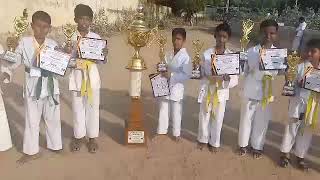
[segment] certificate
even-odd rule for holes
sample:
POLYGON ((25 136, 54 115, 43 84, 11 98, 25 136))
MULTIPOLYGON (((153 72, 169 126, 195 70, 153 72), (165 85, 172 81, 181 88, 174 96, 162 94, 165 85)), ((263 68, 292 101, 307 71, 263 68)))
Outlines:
POLYGON ((304 84, 304 88, 312 91, 319 92, 320 92, 320 70, 318 69, 312 69, 305 77, 304 84))
POLYGON ((155 97, 161 97, 170 95, 169 83, 167 78, 163 77, 162 75, 157 73, 158 74, 150 74, 149 76, 151 83, 152 88, 154 96, 155 97))
POLYGON ((227 74, 228 75, 239 75, 240 73, 240 54, 238 53, 232 53, 232 54, 214 55, 212 55, 212 58, 214 58, 213 62, 213 66, 212 69, 214 73, 212 74, 218 75, 218 76, 227 74))
POLYGON ((81 59, 86 59, 98 61, 104 61, 105 59, 105 55, 103 52, 104 49, 107 45, 107 41, 102 39, 91 38, 81 37, 83 38, 79 39, 79 54, 81 59))
POLYGON ((261 61, 261 70, 283 70, 287 68, 286 59, 287 61, 287 49, 279 49, 273 48, 275 49, 265 49, 265 54, 262 56, 261 61))
POLYGON ((62 52, 47 48, 44 48, 40 53, 40 60, 39 67, 44 70, 46 70, 59 75, 64 76, 68 66, 71 56, 68 54, 62 52))

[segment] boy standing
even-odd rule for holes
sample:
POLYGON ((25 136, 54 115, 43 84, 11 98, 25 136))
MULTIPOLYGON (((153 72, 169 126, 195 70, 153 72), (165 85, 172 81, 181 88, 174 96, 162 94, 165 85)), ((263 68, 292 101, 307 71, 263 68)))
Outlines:
POLYGON ((172 32, 173 51, 166 54, 165 59, 168 66, 168 72, 161 74, 169 79, 170 95, 160 99, 160 107, 158 125, 157 134, 167 134, 169 125, 169 121, 170 113, 172 116, 172 127, 173 135, 176 141, 180 140, 181 123, 182 113, 182 106, 184 94, 184 85, 185 81, 191 77, 192 67, 191 61, 189 56, 185 48, 183 48, 184 44, 186 40, 186 32, 184 28, 175 28, 172 32))
POLYGON ((46 38, 46 37, 50 30, 51 26, 51 18, 48 13, 42 11, 38 11, 33 14, 31 27, 33 31, 33 36, 25 37, 21 39, 17 48, 16 49, 16 53, 20 54, 21 58, 17 59, 17 62, 9 65, 9 66, 2 69, 5 77, 11 82, 13 70, 22 64, 25 66, 25 82, 24 89, 25 119, 25 127, 23 145, 23 152, 25 155, 17 162, 24 163, 39 157, 39 140, 40 122, 42 115, 46 124, 46 130, 47 148, 54 151, 58 151, 62 149, 61 129, 59 95, 60 94, 58 81, 56 76, 52 73, 41 69, 36 66, 39 60, 39 54, 42 49, 46 47, 47 48, 53 49, 57 47, 57 43, 51 39, 46 38))
MULTIPOLYGON (((99 116, 100 94, 101 81, 97 65, 94 61, 83 59, 79 59, 78 52, 78 38, 84 37, 100 39, 100 36, 90 31, 90 27, 93 19, 93 11, 89 6, 82 4, 78 4, 73 11, 75 16, 74 20, 77 24, 77 32, 72 38, 74 48, 70 49, 70 45, 65 45, 65 52, 72 52, 73 59, 78 65, 79 61, 82 65, 72 69, 69 78, 69 90, 72 91, 72 107, 73 111, 74 133, 74 138, 71 144, 71 151, 79 151, 83 142, 85 142, 87 136, 89 139, 87 145, 89 153, 94 153, 99 149, 96 140, 99 134, 99 116)), ((107 55, 107 49, 105 49, 103 54, 107 55)))
POLYGON ((202 67, 205 77, 202 81, 201 89, 199 94, 198 101, 200 103, 199 122, 198 138, 199 148, 202 149, 206 145, 208 145, 210 152, 217 152, 220 145, 220 137, 224 116, 226 105, 226 101, 229 100, 229 88, 232 88, 238 84, 238 75, 232 75, 214 76, 212 73, 212 60, 211 56, 217 54, 225 54, 232 53, 227 47, 226 49, 226 45, 231 35, 231 29, 229 25, 224 23, 217 26, 215 31, 214 36, 216 40, 216 46, 205 51, 203 56, 204 62, 202 67))
POLYGON ((289 111, 288 113, 290 118, 289 122, 286 127, 282 142, 281 148, 280 167, 286 167, 290 164, 290 159, 289 154, 294 144, 295 146, 295 151, 294 153, 297 159, 298 167, 303 170, 308 170, 308 166, 304 160, 305 155, 306 155, 311 143, 312 135, 312 127, 308 124, 304 123, 307 122, 315 122, 319 119, 312 120, 317 117, 318 109, 312 107, 313 102, 309 100, 313 95, 317 93, 311 91, 303 88, 304 78, 310 69, 314 68, 319 69, 320 55, 320 39, 311 39, 307 44, 307 53, 309 59, 298 65, 298 71, 296 79, 297 86, 295 92, 296 92, 296 96, 290 98, 289 105, 289 111), (309 113, 307 113, 307 107, 310 107, 309 113))
POLYGON ((277 75, 278 71, 262 71, 259 67, 263 49, 275 48, 274 44, 275 44, 277 38, 278 32, 278 22, 269 19, 262 22, 260 26, 260 32, 263 36, 262 42, 259 44, 249 49, 248 50, 248 60, 245 65, 244 98, 241 107, 241 116, 239 128, 239 137, 238 141, 240 149, 240 155, 245 155, 248 149, 249 141, 253 150, 253 154, 254 158, 259 158, 261 157, 264 144, 265 140, 266 132, 268 128, 268 124, 271 118, 271 111, 269 103, 273 101, 272 90, 272 80, 275 75, 277 75))

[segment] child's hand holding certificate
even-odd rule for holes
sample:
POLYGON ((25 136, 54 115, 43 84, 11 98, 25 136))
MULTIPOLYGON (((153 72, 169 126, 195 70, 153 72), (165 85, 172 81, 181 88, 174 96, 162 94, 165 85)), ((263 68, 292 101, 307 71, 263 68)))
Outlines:
POLYGON ((71 56, 68 54, 48 48, 44 48, 40 53, 40 57, 39 68, 46 70, 59 75, 64 76, 65 73, 67 69, 71 56))

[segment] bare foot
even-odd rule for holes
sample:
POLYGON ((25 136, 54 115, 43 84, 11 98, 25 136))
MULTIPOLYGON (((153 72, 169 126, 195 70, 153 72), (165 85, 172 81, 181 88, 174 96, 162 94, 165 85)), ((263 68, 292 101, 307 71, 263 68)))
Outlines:
POLYGON ((38 159, 41 157, 41 154, 39 153, 34 155, 30 155, 24 154, 19 160, 18 158, 17 162, 19 165, 23 165, 30 162, 31 161, 38 159))
POLYGON ((95 139, 96 138, 90 138, 88 144, 87 142, 88 151, 91 153, 96 153, 98 149, 98 145, 95 139))
POLYGON ((78 138, 73 138, 70 145, 71 151, 74 152, 80 151, 81 147, 85 141, 85 136, 84 138, 76 139, 78 138))
POLYGON ((262 151, 260 150, 253 149, 253 153, 252 151, 253 155, 253 156, 255 159, 259 159, 262 158, 262 151))
POLYGON ((309 170, 309 166, 308 165, 303 158, 301 158, 297 157, 298 168, 305 172, 308 172, 309 170))
POLYGON ((283 153, 282 154, 280 157, 280 162, 279 163, 280 167, 287 168, 290 163, 290 161, 289 154, 283 153))

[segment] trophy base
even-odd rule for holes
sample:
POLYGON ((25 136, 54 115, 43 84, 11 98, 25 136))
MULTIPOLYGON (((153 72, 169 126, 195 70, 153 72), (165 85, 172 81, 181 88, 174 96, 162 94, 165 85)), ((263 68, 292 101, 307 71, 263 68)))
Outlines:
POLYGON ((193 70, 192 73, 191 79, 200 79, 201 78, 201 74, 200 70, 193 70))
POLYGON ((14 63, 18 61, 17 60, 20 58, 20 54, 18 54, 14 52, 8 50, 6 51, 5 52, 2 57, 2 59, 7 61, 10 62, 14 63))
POLYGON ((142 103, 140 98, 137 99, 133 98, 131 100, 131 110, 129 120, 126 124, 125 135, 125 145, 136 146, 145 146, 146 144, 146 133, 145 129, 143 125, 142 116, 142 103))
POLYGON ((295 88, 291 86, 284 86, 283 89, 282 95, 285 96, 294 96, 295 94, 295 88))

